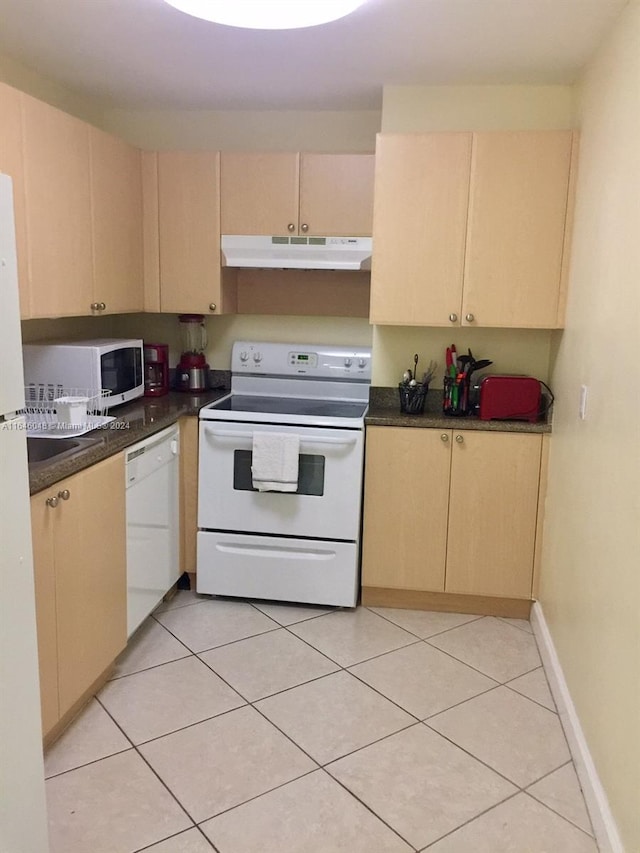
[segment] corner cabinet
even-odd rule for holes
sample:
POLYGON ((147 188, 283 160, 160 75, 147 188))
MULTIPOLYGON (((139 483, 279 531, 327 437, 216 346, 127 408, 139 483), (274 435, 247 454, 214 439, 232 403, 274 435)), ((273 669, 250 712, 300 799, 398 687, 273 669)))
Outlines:
POLYGON ((31 498, 31 511, 43 731, 45 738, 59 723, 63 724, 81 701, 88 697, 127 642, 125 487, 124 456, 119 454, 68 478, 31 498))
POLYGON ((542 434, 484 432, 475 430, 371 427, 367 428, 362 569, 363 603, 527 616, 532 589, 542 445, 542 434))
POLYGON ((527 131, 519 132, 453 133, 402 135, 379 135, 377 140, 370 322, 405 325, 555 328, 562 324, 561 283, 566 260, 567 224, 570 219, 570 181, 574 148, 572 131, 527 131))
POLYGON ((223 152, 221 156, 221 234, 317 236, 369 236, 372 232, 373 191, 374 183, 374 154, 291 153, 271 152, 257 153, 223 152))
POLYGON ((140 152, 127 144, 49 105, 0 83, 0 115, 3 131, 0 147, 0 169, 13 177, 21 309, 22 318, 55 317, 138 311, 143 309, 142 252, 142 197, 140 152))

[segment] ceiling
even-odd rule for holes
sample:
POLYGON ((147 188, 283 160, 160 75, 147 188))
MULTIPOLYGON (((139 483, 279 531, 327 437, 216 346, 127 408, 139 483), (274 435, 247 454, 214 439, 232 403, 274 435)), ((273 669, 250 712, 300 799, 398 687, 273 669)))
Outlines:
POLYGON ((371 0, 347 18, 315 28, 281 31, 242 30, 205 22, 186 15, 158 0, 0 0, 0 52, 69 88, 98 100, 105 107, 160 109, 211 109, 378 110, 384 85, 571 84, 579 77, 580 71, 627 0, 371 0))

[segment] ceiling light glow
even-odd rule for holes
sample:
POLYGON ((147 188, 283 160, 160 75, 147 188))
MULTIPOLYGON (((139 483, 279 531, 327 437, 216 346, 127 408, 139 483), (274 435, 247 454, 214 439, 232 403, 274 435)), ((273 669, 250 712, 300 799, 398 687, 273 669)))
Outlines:
POLYGON ((165 0, 168 4, 185 13, 208 21, 235 27, 254 29, 270 29, 275 30, 300 28, 314 26, 330 22, 346 16, 362 5, 367 0, 165 0))

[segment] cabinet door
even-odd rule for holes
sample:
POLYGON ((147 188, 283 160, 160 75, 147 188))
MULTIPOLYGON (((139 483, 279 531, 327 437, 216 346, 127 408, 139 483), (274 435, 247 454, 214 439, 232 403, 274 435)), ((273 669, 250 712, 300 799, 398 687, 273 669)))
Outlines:
POLYGON ((57 484, 58 490, 69 489, 69 499, 58 504, 55 530, 56 596, 57 607, 60 714, 64 714, 110 665, 125 646, 127 640, 125 486, 124 457, 120 453, 57 484))
POLYGON ((89 149, 89 126, 79 120, 27 95, 22 94, 24 148, 26 212, 30 282, 31 317, 46 317, 83 315, 91 313, 93 267, 92 254, 89 149))
POLYGON ((530 599, 531 594, 542 436, 513 433, 495 433, 454 430, 451 472, 451 483, 445 592, 530 599))
POLYGON ((378 135, 376 154, 370 321, 383 324, 448 326, 459 325, 470 169, 471 133, 436 133, 415 135, 378 135))
POLYGON ((162 313, 220 313, 221 292, 219 206, 219 154, 215 152, 195 152, 170 151, 158 153, 158 201, 160 268, 160 304, 162 313))
POLYGON ((22 143, 21 108, 20 92, 0 82, 0 124, 2 129, 0 133, 0 171, 10 175, 13 180, 13 189, 20 304, 21 317, 25 319, 30 316, 26 227, 24 170, 22 143))
POLYGON ((373 154, 332 154, 304 153, 300 156, 300 216, 299 231, 304 234, 326 236, 368 236, 372 235, 373 209, 374 171, 375 158, 373 154))
POLYGON ((119 139, 92 127, 90 133, 92 213, 94 260, 94 278, 93 301, 104 302, 108 313, 143 311, 142 205, 141 162, 140 151, 119 139))
POLYGON ((58 668, 56 598, 54 552, 54 530, 57 508, 49 507, 45 502, 55 491, 37 494, 31 498, 31 516, 36 615, 38 648, 42 724, 43 736, 47 735, 60 718, 58 695, 58 668))
POLYGON ((369 427, 366 436, 366 451, 362 575, 362 586, 435 591, 443 591, 446 548, 451 432, 415 428, 369 427))
POLYGON ((474 133, 464 281, 463 324, 504 327, 555 327, 558 322, 558 307, 573 133, 569 131, 474 133))
POLYGON ((221 233, 244 235, 283 235, 296 234, 298 227, 299 181, 299 155, 295 153, 250 153, 222 152, 221 157, 221 233))

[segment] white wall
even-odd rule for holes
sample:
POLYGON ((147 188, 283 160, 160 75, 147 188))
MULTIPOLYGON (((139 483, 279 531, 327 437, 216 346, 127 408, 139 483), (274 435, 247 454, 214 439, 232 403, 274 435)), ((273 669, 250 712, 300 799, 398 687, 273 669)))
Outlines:
POLYGON ((380 111, 235 111, 124 110, 107 110, 104 115, 104 122, 107 129, 146 150, 163 149, 183 149, 309 151, 372 152, 375 147, 375 136, 380 126, 380 111))
POLYGON ((582 83, 580 108, 581 150, 566 327, 559 344, 552 380, 557 396, 551 450, 540 598, 577 713, 628 853, 640 850, 640 393, 635 371, 640 326, 640 2, 633 0, 589 67, 582 83), (588 385, 587 420, 577 417, 581 384, 588 385))
MULTIPOLYGON (((562 86, 385 86, 383 94, 382 132, 427 132, 469 130, 568 129, 574 126, 574 100, 572 87, 562 86)), ((434 359, 442 366, 446 347, 454 342, 459 352, 471 347, 475 358, 492 358, 494 372, 521 373, 533 375, 545 381, 549 380, 552 334, 544 330, 471 329, 456 327, 446 329, 376 326, 373 335, 374 358, 373 365, 373 385, 387 386, 396 384, 415 352, 420 353, 421 363, 434 359)), ((439 373, 434 387, 443 387, 439 373)))
POLYGON ((574 117, 574 92, 571 86, 539 86, 504 85, 500 86, 385 86, 383 92, 382 132, 423 132, 447 130, 518 130, 572 129, 574 117))
POLYGON ((75 116, 98 126, 102 126, 103 112, 99 105, 93 100, 67 88, 43 76, 8 56, 0 55, 0 80, 11 86, 29 94, 75 116))

